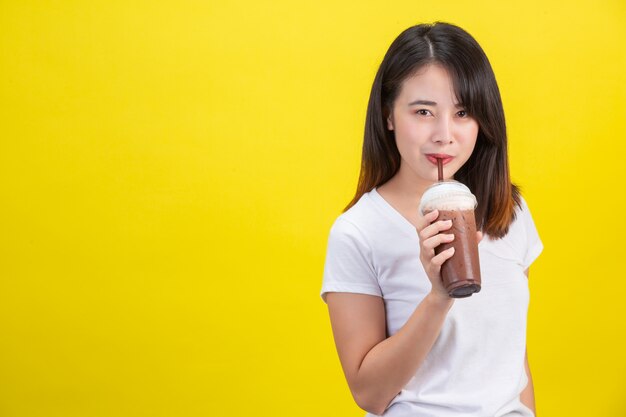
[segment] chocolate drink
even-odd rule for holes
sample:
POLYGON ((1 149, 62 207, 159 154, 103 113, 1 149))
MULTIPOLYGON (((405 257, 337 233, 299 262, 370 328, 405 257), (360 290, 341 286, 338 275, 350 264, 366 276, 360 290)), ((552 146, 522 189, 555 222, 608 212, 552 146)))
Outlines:
POLYGON ((451 229, 441 232, 445 234, 453 233, 456 238, 451 242, 442 244, 435 248, 435 253, 438 254, 451 247, 455 248, 454 254, 443 263, 441 270, 442 282, 450 297, 457 298, 467 297, 481 290, 481 283, 475 215, 474 210, 478 202, 467 186, 457 181, 451 180, 437 182, 428 188, 422 196, 419 210, 423 215, 435 209, 439 211, 439 216, 437 220, 452 220, 451 229))
POLYGON ((444 243, 435 248, 435 253, 438 254, 451 247, 455 248, 454 255, 443 263, 441 271, 443 284, 451 297, 458 298, 467 297, 481 290, 481 281, 478 252, 475 217, 473 210, 440 210, 438 220, 452 220, 452 225, 450 229, 441 233, 452 233, 456 236, 452 242, 444 243))

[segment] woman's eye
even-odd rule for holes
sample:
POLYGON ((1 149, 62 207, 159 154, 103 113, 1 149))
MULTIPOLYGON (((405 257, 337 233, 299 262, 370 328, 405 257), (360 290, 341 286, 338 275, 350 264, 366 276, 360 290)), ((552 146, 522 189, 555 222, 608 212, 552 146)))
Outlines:
POLYGON ((430 114, 430 112, 428 110, 424 109, 419 109, 421 110, 417 110, 416 114, 423 116, 426 116, 430 114))
POLYGON ((462 110, 457 113, 458 116, 463 118, 464 117, 468 117, 468 115, 466 111, 462 110))

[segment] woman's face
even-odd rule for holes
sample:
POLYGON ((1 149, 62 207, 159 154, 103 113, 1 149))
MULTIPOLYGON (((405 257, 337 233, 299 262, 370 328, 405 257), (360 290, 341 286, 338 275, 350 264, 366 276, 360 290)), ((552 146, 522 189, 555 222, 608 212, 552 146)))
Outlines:
POLYGON ((456 100, 452 80, 444 68, 436 64, 431 64, 421 68, 416 74, 404 80, 400 93, 394 102, 392 111, 387 120, 387 128, 394 131, 396 143, 401 157, 400 174, 413 181, 432 183, 438 180, 437 157, 443 158, 444 178, 450 180, 470 157, 475 145, 479 128, 478 122, 467 114, 456 100))

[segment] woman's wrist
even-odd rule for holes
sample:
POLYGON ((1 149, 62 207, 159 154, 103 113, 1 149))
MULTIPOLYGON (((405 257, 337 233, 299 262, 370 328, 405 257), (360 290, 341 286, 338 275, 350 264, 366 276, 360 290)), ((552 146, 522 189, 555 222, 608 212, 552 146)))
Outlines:
POLYGON ((425 297, 435 306, 448 310, 451 308, 454 303, 454 299, 447 294, 443 294, 432 291, 425 297))

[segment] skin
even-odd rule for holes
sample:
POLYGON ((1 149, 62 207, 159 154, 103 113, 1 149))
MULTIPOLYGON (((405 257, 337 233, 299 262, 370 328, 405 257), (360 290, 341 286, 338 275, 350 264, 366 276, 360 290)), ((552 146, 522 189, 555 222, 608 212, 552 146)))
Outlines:
MULTIPOLYGON (((479 127, 477 122, 463 110, 455 96, 452 81, 444 67, 434 64, 425 67, 405 80, 387 119, 387 128, 394 131, 397 146, 401 156, 401 164, 398 173, 378 189, 379 194, 416 227, 420 243, 420 258, 432 286, 431 291, 416 308, 403 327, 392 336, 386 338, 385 310, 382 298, 364 294, 342 293, 327 293, 327 302, 336 346, 342 367, 354 399, 361 408, 373 414, 382 414, 392 400, 411 379, 431 349, 441 330, 447 314, 455 300, 449 297, 442 283, 440 272, 442 263, 453 255, 453 248, 436 255, 434 250, 440 243, 453 241, 454 235, 445 232, 451 227, 451 222, 436 221, 438 210, 421 217, 418 212, 419 202, 425 189, 437 180, 437 166, 428 160, 426 153, 449 154, 452 158, 444 167, 444 177, 449 180, 469 158, 475 145, 479 127), (416 101, 427 101, 431 104, 410 104, 416 101)), ((521 397, 523 403, 534 411, 534 397, 527 357, 525 361, 529 382, 521 397)), ((483 238, 480 232, 476 235, 478 241, 483 238)))
MULTIPOLYGON (((536 410, 534 392, 534 387, 531 373, 528 361, 528 354, 526 349, 525 360, 525 369, 528 379, 528 383, 526 387, 520 395, 520 399, 522 403, 532 410, 536 416, 536 410)), ((525 273, 528 279, 529 276, 529 269, 525 269, 525 273)))

